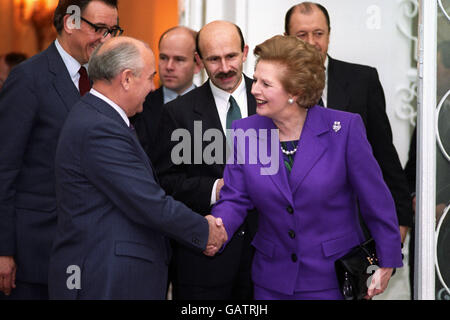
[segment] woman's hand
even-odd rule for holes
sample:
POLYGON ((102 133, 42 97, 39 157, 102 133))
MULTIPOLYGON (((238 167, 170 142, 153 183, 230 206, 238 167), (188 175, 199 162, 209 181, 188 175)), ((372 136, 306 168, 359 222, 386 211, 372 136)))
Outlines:
POLYGON ((374 274, 371 281, 370 285, 368 288, 367 296, 364 297, 364 299, 369 300, 373 298, 373 297, 382 293, 386 290, 389 281, 391 277, 393 272, 393 268, 379 268, 374 274))

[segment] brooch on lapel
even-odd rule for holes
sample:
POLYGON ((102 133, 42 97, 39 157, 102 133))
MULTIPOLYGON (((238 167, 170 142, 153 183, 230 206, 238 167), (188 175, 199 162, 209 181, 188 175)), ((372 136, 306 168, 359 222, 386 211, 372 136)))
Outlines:
POLYGON ((333 129, 336 133, 341 130, 342 126, 341 128, 341 122, 339 121, 335 121, 333 127, 333 129))

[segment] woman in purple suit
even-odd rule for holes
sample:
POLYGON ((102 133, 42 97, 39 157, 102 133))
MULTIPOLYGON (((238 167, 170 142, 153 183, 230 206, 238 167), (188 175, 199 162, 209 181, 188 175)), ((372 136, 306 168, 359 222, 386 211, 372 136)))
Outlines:
POLYGON ((252 244, 256 250, 251 271, 255 289, 255 299, 342 299, 333 263, 352 248, 365 240, 358 217, 359 211, 372 236, 375 240, 380 267, 372 278, 366 298, 369 299, 385 290, 394 269, 402 266, 400 233, 393 200, 367 140, 364 125, 359 115, 324 108, 315 104, 321 97, 325 81, 324 64, 320 55, 315 48, 294 37, 276 36, 255 47, 254 53, 257 57, 252 93, 257 101, 257 115, 234 122, 234 158, 230 158, 224 173, 225 184, 220 195, 220 200, 213 209, 213 215, 222 219, 230 239, 244 219, 248 210, 256 208, 259 213, 259 227, 252 244), (240 139, 238 132, 244 132, 246 139, 240 139), (275 141, 271 133, 276 135, 275 141))

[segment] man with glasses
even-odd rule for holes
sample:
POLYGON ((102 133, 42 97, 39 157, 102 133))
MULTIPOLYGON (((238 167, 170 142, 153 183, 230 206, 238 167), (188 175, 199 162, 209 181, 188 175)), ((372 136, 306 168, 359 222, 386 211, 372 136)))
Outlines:
POLYGON ((0 94, 0 290, 0 299, 34 299, 48 299, 48 262, 57 222, 56 215, 56 198, 54 164, 55 153, 60 130, 71 108, 90 88, 90 82, 87 76, 86 68, 90 57, 97 46, 111 37, 120 35, 123 31, 118 25, 118 13, 117 0, 60 0, 54 15, 54 25, 58 33, 57 39, 43 52, 31 58, 12 70, 0 94))

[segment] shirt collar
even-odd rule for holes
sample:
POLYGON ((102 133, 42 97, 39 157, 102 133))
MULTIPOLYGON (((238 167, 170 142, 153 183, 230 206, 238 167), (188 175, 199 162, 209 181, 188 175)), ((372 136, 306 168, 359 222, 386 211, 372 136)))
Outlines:
MULTIPOLYGON (((72 79, 77 76, 81 66, 81 64, 66 51, 64 49, 59 42, 57 38, 55 41, 55 45, 68 71, 71 78, 72 79)), ((84 64, 85 68, 87 69, 88 65, 84 64)))
POLYGON ((91 94, 99 98, 111 106, 111 107, 117 111, 128 127, 130 126, 130 122, 124 110, 114 102, 99 92, 92 88, 90 91, 91 94))
POLYGON ((242 77, 240 85, 236 88, 232 94, 219 88, 216 86, 214 84, 210 79, 209 81, 210 85, 213 95, 216 99, 222 100, 227 104, 231 95, 238 101, 240 100, 239 98, 244 92, 246 95, 246 86, 244 77, 242 74, 242 77))
MULTIPOLYGON (((164 104, 166 104, 176 99, 179 95, 178 93, 172 90, 167 88, 168 87, 163 86, 163 92, 164 100, 164 104)), ((181 95, 181 96, 187 93, 192 90, 196 87, 193 83, 191 86, 184 91, 181 95)))

